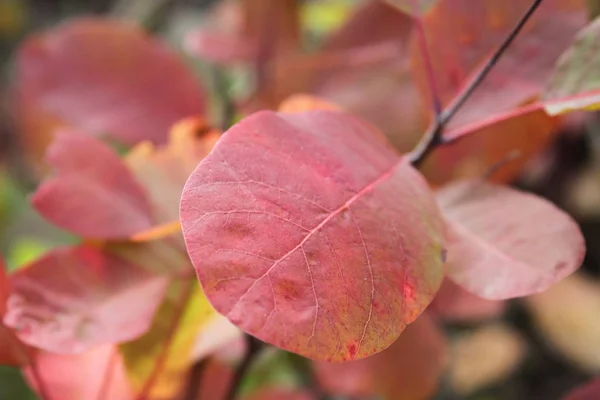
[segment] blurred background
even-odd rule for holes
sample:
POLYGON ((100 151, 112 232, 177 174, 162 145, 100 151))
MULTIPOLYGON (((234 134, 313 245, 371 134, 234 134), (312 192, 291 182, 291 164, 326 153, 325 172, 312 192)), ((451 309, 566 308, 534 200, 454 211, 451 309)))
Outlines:
MULTIPOLYGON (((450 362, 439 400, 547 400, 558 399, 574 387, 600 373, 600 117, 592 112, 572 114, 553 123, 552 131, 518 169, 499 179, 548 198, 575 217, 585 235, 588 251, 582 269, 546 292, 523 299, 498 302, 478 299, 447 281, 429 310, 442 321, 450 345, 450 362)), ((244 56, 220 52, 228 47, 208 46, 196 36, 219 21, 235 20, 235 13, 228 17, 221 0, 0 0, 0 54, 2 109, 0 124, 0 250, 11 269, 18 268, 54 247, 76 242, 76 238, 44 222, 28 205, 28 197, 42 175, 37 166, 36 139, 22 140, 25 134, 15 116, 11 89, 15 81, 16 56, 23 41, 29 35, 54 27, 72 18, 82 16, 100 16, 129 21, 164 39, 184 59, 196 76, 210 88, 213 104, 211 110, 216 126, 227 106, 220 99, 223 90, 231 97, 242 99, 251 90, 248 70, 228 62, 244 56), (198 54, 214 62, 198 61, 198 54)), ((352 32, 359 38, 374 33, 372 25, 348 24, 357 9, 367 2, 346 0, 298 1, 301 18, 304 51, 310 52, 326 43, 339 43, 352 32), (341 27, 345 27, 345 36, 330 37, 341 27)), ((376 70, 349 82, 369 82, 368 88, 352 86, 338 76, 323 78, 340 67, 332 59, 318 58, 315 62, 324 74, 320 79, 325 83, 313 91, 333 101, 345 99, 351 108, 362 110, 362 115, 375 121, 401 151, 408 151, 418 138, 418 134, 404 135, 384 130, 384 126, 398 126, 388 114, 381 116, 376 106, 364 103, 364 95, 388 98, 389 85, 374 78, 376 70)), ((499 150, 492 159, 468 172, 477 175, 491 173, 495 163, 510 164, 507 153, 499 150)), ((17 385, 18 376, 11 369, 0 367, 0 385, 17 385)), ((409 123, 415 125, 414 132, 421 132, 428 119, 427 113, 414 111, 409 123)), ((263 98, 256 103, 244 100, 237 101, 238 110, 250 110, 262 107, 269 102, 263 98)), ((493 145, 518 150, 520 145, 507 135, 505 144, 493 145)), ((389 27, 374 36, 386 37, 386 32, 393 31, 394 21, 385 21, 380 24, 389 27)), ((366 58, 386 59, 385 41, 381 41, 383 56, 375 51, 366 58)), ((402 107, 423 107, 423 101, 414 97, 402 107)), ((433 171, 431 182, 447 180, 433 171)), ((288 68, 285 73, 293 77, 296 70, 288 68)), ((479 153, 479 143, 468 151, 479 153)), ((445 164, 439 164, 427 167, 433 170, 445 164)), ((303 58, 292 64, 301 65, 303 58)))

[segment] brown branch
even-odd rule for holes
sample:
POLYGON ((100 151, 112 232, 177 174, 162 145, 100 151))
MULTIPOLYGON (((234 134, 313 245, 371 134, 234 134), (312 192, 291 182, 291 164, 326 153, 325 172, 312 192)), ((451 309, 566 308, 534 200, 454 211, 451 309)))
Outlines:
POLYGON ((437 116, 434 123, 424 136, 416 147, 409 156, 410 162, 415 166, 419 166, 432 151, 444 142, 442 135, 445 127, 461 108, 483 81, 518 35, 527 22, 542 3, 542 0, 534 0, 529 8, 504 41, 490 58, 479 71, 478 71, 461 92, 454 100, 441 114, 437 116))
POLYGON ((264 343, 250 335, 245 334, 245 338, 247 347, 246 353, 236 370, 230 385, 228 393, 225 399, 228 400, 235 400, 239 392, 244 379, 251 366, 263 347, 264 343))

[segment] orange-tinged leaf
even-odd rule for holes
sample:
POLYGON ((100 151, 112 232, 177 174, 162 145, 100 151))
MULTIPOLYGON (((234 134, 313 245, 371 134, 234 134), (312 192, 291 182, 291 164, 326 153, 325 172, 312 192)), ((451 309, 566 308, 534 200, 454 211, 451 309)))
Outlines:
POLYGON ((80 246, 54 250, 25 268, 18 270, 11 275, 11 293, 7 303, 7 311, 4 317, 4 323, 15 330, 18 337, 29 345, 52 352, 68 354, 84 352, 98 345, 127 341, 142 335, 149 327, 153 316, 163 297, 167 282, 166 278, 153 275, 143 269, 120 258, 93 247, 80 246))
POLYGON ((572 218, 545 199, 510 188, 477 181, 460 181, 444 187, 437 192, 437 200, 447 221, 448 241, 448 277, 469 291, 482 297, 490 299, 504 299, 529 295, 545 290, 580 267, 585 253, 585 243, 578 226, 572 218))
POLYGON ((600 284, 582 274, 577 273, 565 279, 547 291, 528 297, 524 299, 537 331, 541 334, 550 349, 570 363, 587 372, 596 374, 600 373, 600 322, 597 317, 600 312, 600 284))
POLYGON ((439 213, 425 180, 404 158, 400 158, 373 126, 344 113, 320 110, 293 114, 259 112, 243 120, 224 134, 211 153, 199 165, 186 184, 181 201, 181 221, 188 252, 205 292, 215 309, 243 330, 271 344, 313 359, 336 361, 359 359, 383 350, 396 340, 405 326, 415 320, 432 299, 442 280, 443 228, 439 213))
POLYGON ((565 397, 564 396, 563 400, 595 400, 600 398, 600 378, 597 377, 589 382, 575 389, 565 397))
POLYGON ((64 355, 47 352, 40 352, 36 358, 36 374, 31 367, 24 369, 28 381, 40 394, 37 377, 41 379, 48 399, 89 400, 93 399, 134 400, 133 391, 125 373, 122 359, 115 345, 101 345, 81 354, 71 355, 64 355))
POLYGON ((192 352, 196 337, 210 319, 214 316, 214 312, 199 286, 196 278, 171 282, 166 298, 154 317, 152 325, 146 334, 135 341, 120 345, 121 354, 123 354, 128 375, 133 386, 141 398, 152 400, 172 399, 177 397, 180 393, 187 380, 188 373, 193 362, 192 352))
POLYGON ((492 167, 512 153, 517 152, 518 157, 502 166, 491 176, 491 180, 498 183, 512 181, 521 173, 529 161, 547 147, 557 132, 558 121, 548 116, 542 109, 542 104, 536 103, 476 123, 470 124, 451 130, 444 135, 447 138, 456 142, 438 148, 427 158, 422 167, 423 173, 431 184, 440 185, 459 179, 477 178, 483 176, 492 167))
POLYGON ((571 46, 561 56, 546 88, 544 99, 546 101, 545 108, 549 114, 554 115, 580 109, 595 110, 600 108, 600 75, 598 71, 600 67, 600 16, 580 31, 571 46))
POLYGON ((53 144, 49 147, 46 158, 56 171, 55 176, 44 181, 31 198, 32 205, 41 215, 61 228, 89 239, 113 240, 118 239, 126 239, 135 234, 150 229, 153 223, 149 201, 143 188, 115 152, 97 139, 73 131, 64 131, 59 133, 53 144))
MULTIPOLYGON (((481 85, 465 104, 451 124, 452 128, 484 119, 510 110, 539 96, 552 72, 555 62, 577 32, 587 22, 587 12, 581 0, 545 0, 481 85)), ((423 19, 437 87, 443 103, 448 103, 464 86, 477 68, 481 66, 499 45, 529 7, 529 2, 518 0, 439 0, 436 6, 423 19)), ((412 46, 413 70, 424 98, 430 97, 422 55, 414 40, 412 46)))
POLYGON ((355 396, 378 395, 390 400, 428 400, 436 392, 447 363, 446 344, 444 334, 436 325, 434 321, 425 314, 420 317, 406 329, 395 343, 383 352, 362 360, 343 363, 335 363, 315 362, 317 377, 324 389, 333 394, 355 396))
POLYGON ((323 109, 321 110, 342 111, 342 110, 339 106, 324 99, 308 94, 296 94, 289 97, 282 102, 279 107, 279 112, 294 113, 323 109))
POLYGON ((119 142, 130 145, 146 139, 159 144, 166 142, 168 130, 171 125, 182 118, 204 112, 205 104, 202 91, 193 74, 171 49, 159 40, 148 35, 138 26, 117 20, 97 18, 83 18, 69 21, 60 26, 30 37, 24 41, 18 51, 14 87, 17 122, 28 148, 33 148, 40 154, 50 140, 53 130, 58 126, 71 126, 92 135, 106 135, 119 142))
POLYGON ((170 224, 179 219, 179 203, 181 192, 190 174, 202 159, 208 154, 220 137, 219 132, 210 128, 203 119, 196 117, 191 117, 181 121, 174 125, 171 131, 168 144, 161 147, 156 147, 149 142, 143 142, 132 149, 126 157, 125 161, 137 179, 145 188, 154 206, 155 222, 162 224, 170 224))
POLYGON ((172 222, 160 225, 153 227, 148 230, 135 234, 129 239, 133 242, 144 242, 156 240, 165 238, 177 233, 181 232, 181 223, 177 220, 172 222))

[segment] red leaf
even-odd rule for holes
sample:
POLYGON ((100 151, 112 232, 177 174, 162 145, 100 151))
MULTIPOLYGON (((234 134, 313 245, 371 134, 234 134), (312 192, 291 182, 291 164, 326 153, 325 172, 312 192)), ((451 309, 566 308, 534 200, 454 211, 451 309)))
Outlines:
POLYGON ((444 279, 441 287, 427 310, 432 314, 445 320, 462 322, 469 321, 477 321, 483 319, 495 318, 501 315, 507 306, 506 302, 490 300, 481 298, 467 291, 448 279, 444 279))
MULTIPOLYGON (((482 84, 457 115, 451 125, 455 127, 480 120, 511 109, 539 96, 561 53, 569 44, 575 34, 587 22, 587 12, 581 0, 545 0, 482 84)), ((467 82, 472 74, 500 44, 529 6, 529 2, 518 0, 439 0, 434 9, 423 18, 436 81, 436 85, 444 103, 449 102, 467 82)), ((429 99, 430 93, 419 47, 413 42, 413 71, 420 84, 422 96, 429 99)))
MULTIPOLYGON (((105 345, 77 355, 62 355, 45 352, 40 352, 36 358, 37 378, 41 379, 48 399, 88 400, 92 399, 133 400, 133 392, 127 379, 123 364, 123 360, 115 346, 105 345)), ((24 370, 28 382, 39 392, 38 382, 32 368, 28 368, 24 370)))
POLYGON ((47 153, 47 161, 56 168, 57 176, 45 181, 38 189, 31 199, 34 208, 48 220, 64 229, 87 238, 96 239, 125 239, 139 232, 150 229, 152 225, 150 205, 144 190, 124 163, 112 150, 97 139, 73 132, 61 132, 47 153))
POLYGON ((600 378, 597 378, 579 387, 574 390, 567 396, 562 400, 597 400, 600 396, 600 378))
POLYGON ((438 0, 383 0, 396 7, 403 12, 409 14, 417 16, 424 13, 437 3, 438 0))
POLYGON ((39 153, 51 139, 51 134, 56 126, 68 126, 81 129, 86 133, 96 135, 106 134, 117 141, 127 144, 134 144, 142 140, 165 143, 171 125, 184 117, 203 113, 205 105, 202 91, 192 73, 173 51, 169 50, 161 41, 148 35, 139 27, 116 20, 84 18, 75 20, 27 39, 20 47, 17 57, 15 86, 17 121, 28 146, 36 148, 39 153))
POLYGON ((344 363, 333 363, 315 362, 317 377, 326 391, 336 394, 354 396, 378 395, 391 400, 428 400, 435 393, 445 368, 447 356, 445 338, 441 331, 427 315, 423 315, 412 324, 406 330, 390 348, 378 354, 363 360, 344 363))
POLYGON ((54 250, 28 267, 17 271, 11 276, 12 292, 9 298, 4 323, 15 329, 19 338, 24 342, 36 347, 56 353, 81 353, 95 346, 131 340, 143 334, 149 327, 155 311, 162 301, 167 282, 166 278, 153 275, 141 268, 93 247, 82 246, 54 250))
POLYGON ((276 389, 263 389, 256 393, 249 396, 246 396, 242 399, 247 400, 315 400, 315 397, 311 396, 308 392, 302 391, 298 389, 276 389))
POLYGON ((206 295, 216 309, 243 330, 267 342, 310 358, 335 361, 363 358, 386 348, 398 337, 405 325, 413 321, 429 303, 441 283, 442 228, 439 214, 423 177, 404 159, 400 159, 372 126, 343 113, 320 111, 286 114, 263 111, 247 118, 224 134, 211 153, 203 160, 187 182, 182 195, 181 208, 182 228, 188 251, 206 295))
POLYGON ((438 201, 448 222, 448 276, 455 282, 474 294, 489 299, 504 299, 523 296, 542 291, 570 274, 581 265, 585 251, 584 239, 576 223, 566 214, 544 199, 509 188, 482 182, 463 181, 443 187, 438 193, 438 201))

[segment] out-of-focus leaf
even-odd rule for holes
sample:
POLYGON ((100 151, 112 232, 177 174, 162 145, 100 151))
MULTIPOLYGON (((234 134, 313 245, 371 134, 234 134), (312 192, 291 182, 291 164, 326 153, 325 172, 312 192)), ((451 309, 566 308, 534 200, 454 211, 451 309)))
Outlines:
POLYGON ((37 374, 34 374, 31 368, 26 368, 24 371, 28 381, 32 387, 38 388, 37 378, 42 380, 48 399, 88 400, 95 399, 126 400, 134 400, 133 392, 127 378, 121 357, 115 345, 101 345, 81 354, 73 355, 63 355, 41 351, 37 356, 36 361, 37 374))
MULTIPOLYGON (((451 123, 452 128, 482 120, 513 109, 539 96, 554 67, 556 61, 578 31, 587 22, 587 12, 581 0, 546 0, 540 6, 514 42, 504 54, 482 84, 470 98, 451 123)), ((519 0, 439 0, 431 11, 422 18, 438 91, 443 103, 448 103, 466 83, 477 68, 481 66, 506 37, 529 7, 530 2, 519 0)), ((430 95, 422 54, 414 37, 411 48, 413 59, 413 72, 418 81, 424 98, 428 99, 430 95)))
POLYGON ((419 16, 425 13, 429 10, 436 4, 438 0, 382 0, 394 6, 404 13, 415 16, 419 16))
POLYGON ((27 384, 23 377, 21 370, 15 368, 0 366, 0 399, 13 400, 39 400, 36 395, 27 384))
POLYGON ((200 288, 196 278, 172 282, 165 300, 154 317, 153 324, 145 335, 132 342, 121 344, 120 348, 132 385, 142 398, 150 400, 166 400, 176 398, 180 393, 186 381, 193 360, 192 351, 196 337, 213 315, 214 311, 200 288))
POLYGON ((232 344, 243 337, 243 333, 224 316, 215 313, 215 314, 206 324, 200 332, 195 341, 192 352, 192 358, 195 360, 200 360, 214 352, 232 344))
POLYGON ((380 353, 362 360, 343 363, 335 363, 315 362, 317 377, 324 389, 331 393, 355 396, 379 395, 389 400, 423 400, 430 399, 437 389, 445 367, 447 358, 445 338, 443 333, 427 315, 422 315, 402 333, 398 340, 389 348, 380 353))
POLYGON ((289 113, 297 113, 314 110, 320 110, 342 111, 340 107, 324 99, 307 94, 295 94, 284 100, 280 105, 278 111, 289 113))
POLYGON ((515 329, 505 325, 495 324, 480 328, 469 334, 459 337, 452 345, 452 355, 449 369, 450 383, 455 392, 464 397, 490 385, 499 383, 515 371, 525 356, 526 344, 524 340, 515 329))
POLYGON ((149 201, 143 188, 120 158, 108 147, 97 139, 78 133, 69 131, 60 133, 47 152, 47 160, 56 169, 56 176, 44 181, 32 197, 31 201, 34 208, 48 220, 68 231, 90 239, 102 239, 106 240, 125 239, 141 231, 148 230, 153 224, 149 201))
POLYGON ((534 323, 551 348, 572 363, 583 369, 592 373, 600 373, 600 321, 597 317, 600 312, 600 285, 581 274, 575 274, 560 282, 548 290, 525 299, 527 305, 532 315, 534 323))
POLYGON ((334 31, 340 28, 347 19, 351 13, 352 9, 355 5, 351 2, 346 0, 325 0, 317 2, 306 2, 301 4, 301 24, 304 29, 314 34, 323 34, 334 31))
POLYGON ((519 175, 528 162, 546 148, 557 133, 558 121, 554 118, 549 117, 542 109, 542 104, 528 106, 452 130, 445 134, 446 138, 457 141, 449 145, 439 147, 425 161, 421 169, 429 182, 435 185, 440 185, 459 179, 478 178, 485 174, 494 165, 506 158, 508 154, 517 152, 517 158, 507 163, 497 170, 489 179, 494 182, 509 182, 519 175))
POLYGON ((503 301, 490 300, 481 298, 467 291, 447 278, 445 278, 441 287, 427 310, 435 316, 448 321, 456 321, 460 322, 471 321, 475 321, 499 317, 506 308, 507 304, 503 301))
POLYGON ((563 400, 595 400, 600 398, 600 378, 597 378, 575 389, 565 397, 564 396, 563 400))
POLYGON ((490 299, 503 299, 524 296, 545 290, 580 267, 585 253, 585 243, 578 226, 572 218, 545 199, 510 188, 477 181, 460 181, 444 187, 437 193, 438 202, 448 222, 448 275, 453 281, 474 294, 490 299))
POLYGON ((600 50, 600 18, 596 18, 594 21, 581 30, 569 49, 563 53, 559 60, 551 78, 546 88, 544 99, 546 101, 545 108, 549 114, 554 115, 580 109, 594 110, 600 108, 600 50))
POLYGON ((220 137, 219 133, 208 126, 205 120, 196 117, 192 117, 179 122, 172 128, 168 144, 162 147, 156 148, 151 142, 143 142, 134 147, 126 157, 125 161, 139 182, 144 186, 150 197, 155 215, 154 222, 162 224, 179 220, 179 205, 181 192, 189 176, 197 165, 211 150, 220 137))
MULTIPOLYGON (((12 330, 1 321, 0 322, 0 366, 6 365, 13 366, 18 366, 26 364, 28 361, 27 352, 28 350, 26 346, 21 343, 12 330)), ((0 318, 3 318, 6 313, 6 303, 11 291, 10 284, 6 269, 3 261, 0 257, 0 318)))
POLYGON ((165 143, 170 126, 182 118, 203 113, 205 107, 203 93, 192 73, 174 52, 157 39, 146 34, 140 27, 117 20, 94 18, 83 18, 69 21, 60 26, 28 38, 18 50, 14 85, 17 123, 23 135, 26 146, 41 156, 56 127, 70 126, 92 135, 107 135, 116 141, 131 145, 143 140, 165 143))
POLYGON ((383 350, 396 340, 405 326, 415 320, 431 301, 442 280, 443 228, 440 214, 425 180, 404 158, 400 158, 373 126, 344 113, 321 110, 294 114, 259 112, 243 120, 224 134, 211 153, 199 165, 186 184, 181 201, 182 228, 188 252, 205 292, 215 309, 243 330, 266 342, 313 359, 336 361, 359 359, 383 350), (276 166, 265 171, 264 165, 276 166))
POLYGON ((32 264, 13 273, 10 278, 11 292, 7 302, 7 311, 4 317, 4 324, 16 330, 17 335, 22 341, 38 348, 58 353, 80 353, 102 344, 123 342, 140 336, 149 328, 154 314, 163 297, 167 282, 166 278, 149 273, 144 269, 115 256, 89 246, 80 246, 54 250, 32 264))

